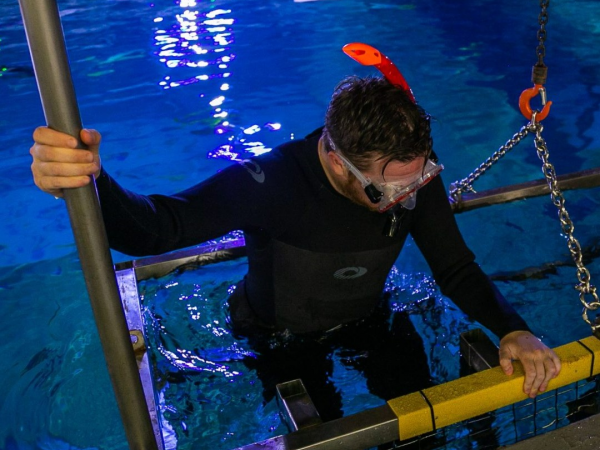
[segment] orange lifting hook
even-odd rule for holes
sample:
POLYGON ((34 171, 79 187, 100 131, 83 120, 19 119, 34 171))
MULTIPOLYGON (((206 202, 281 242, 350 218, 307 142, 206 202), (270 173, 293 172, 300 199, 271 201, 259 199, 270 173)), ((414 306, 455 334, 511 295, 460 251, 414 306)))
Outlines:
MULTIPOLYGON (((519 98, 519 106, 520 110, 525 117, 529 120, 531 120, 533 116, 533 112, 530 106, 530 100, 538 94, 541 89, 544 89, 542 84, 535 84, 532 88, 526 89, 522 92, 519 98)), ((545 103, 542 110, 536 116, 536 121, 539 122, 546 118, 549 112, 550 107, 552 103, 550 100, 549 102, 545 103)))

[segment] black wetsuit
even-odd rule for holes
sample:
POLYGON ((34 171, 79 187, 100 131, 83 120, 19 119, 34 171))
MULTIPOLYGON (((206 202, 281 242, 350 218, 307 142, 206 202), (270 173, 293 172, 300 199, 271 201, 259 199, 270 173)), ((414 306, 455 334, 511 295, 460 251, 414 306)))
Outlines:
POLYGON ((249 270, 245 280, 245 295, 252 309, 263 323, 298 333, 327 330, 339 324, 367 316, 378 303, 388 273, 410 232, 427 261, 441 290, 472 318, 479 321, 500 337, 513 330, 526 329, 526 325, 496 290, 474 261, 474 256, 465 244, 457 227, 440 176, 418 192, 416 209, 402 212, 399 232, 392 238, 383 235, 383 230, 388 225, 389 215, 370 211, 337 193, 328 181, 317 154, 318 132, 307 138, 282 145, 264 156, 232 166, 196 186, 173 196, 152 195, 144 197, 123 190, 104 171, 97 182, 111 247, 131 255, 158 254, 193 245, 221 236, 233 230, 244 230, 248 254, 249 270))
POLYGON ((231 302, 232 321, 251 334, 253 328, 266 332, 287 329, 296 334, 323 332, 343 323, 356 324, 357 320, 376 315, 385 280, 410 232, 427 261, 441 290, 472 318, 480 322, 500 337, 514 330, 528 330, 527 326, 480 269, 458 230, 440 176, 418 191, 415 210, 402 210, 400 228, 394 237, 385 236, 383 230, 389 225, 390 215, 369 211, 336 192, 327 179, 318 156, 318 141, 320 134, 317 130, 306 138, 282 145, 265 155, 231 166, 192 188, 172 196, 155 195, 141 196, 123 190, 103 171, 97 182, 111 247, 131 255, 157 254, 197 244, 223 235, 233 230, 244 230, 248 255, 249 271, 231 302))

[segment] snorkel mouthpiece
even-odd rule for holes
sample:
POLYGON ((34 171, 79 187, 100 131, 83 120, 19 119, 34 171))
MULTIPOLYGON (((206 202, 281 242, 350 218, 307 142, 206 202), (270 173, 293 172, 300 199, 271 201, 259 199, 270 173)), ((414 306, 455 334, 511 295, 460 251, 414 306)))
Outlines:
POLYGON ((370 201, 375 204, 380 202, 383 196, 384 195, 382 191, 378 190, 373 184, 369 184, 363 188, 370 201))

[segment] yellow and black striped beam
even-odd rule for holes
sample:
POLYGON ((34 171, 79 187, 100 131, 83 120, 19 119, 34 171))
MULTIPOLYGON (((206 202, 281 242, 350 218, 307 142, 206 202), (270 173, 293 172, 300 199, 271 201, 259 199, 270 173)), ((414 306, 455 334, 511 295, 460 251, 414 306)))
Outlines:
MULTIPOLYGON (((398 418, 399 438, 403 440, 424 434, 524 400, 529 397, 523 392, 524 372, 520 363, 516 361, 514 374, 510 376, 505 375, 500 367, 490 369, 427 389, 390 400, 388 404, 398 418)), ((554 349, 563 364, 558 377, 550 381, 547 391, 559 388, 600 373, 600 340, 592 336, 554 349)))

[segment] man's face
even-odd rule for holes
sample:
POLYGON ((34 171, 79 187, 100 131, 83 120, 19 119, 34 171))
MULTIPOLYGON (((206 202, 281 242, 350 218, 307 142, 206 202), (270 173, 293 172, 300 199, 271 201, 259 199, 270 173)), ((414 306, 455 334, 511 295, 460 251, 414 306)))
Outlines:
MULTIPOLYGON (((361 171, 364 175, 379 185, 387 183, 408 186, 422 176, 426 161, 425 157, 418 157, 409 162, 391 161, 386 164, 386 161, 376 159, 367 170, 361 171)), ((378 211, 378 204, 370 201, 358 179, 348 170, 343 180, 338 187, 341 193, 354 202, 373 211, 378 211)))

